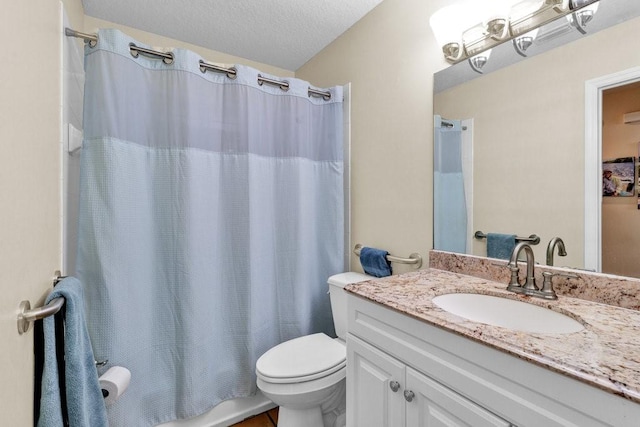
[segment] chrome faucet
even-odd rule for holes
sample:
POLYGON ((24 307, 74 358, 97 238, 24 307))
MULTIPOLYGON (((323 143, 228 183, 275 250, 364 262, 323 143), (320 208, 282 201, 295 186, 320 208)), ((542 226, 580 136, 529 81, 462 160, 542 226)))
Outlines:
POLYGON ((511 271, 511 280, 506 290, 529 295, 538 290, 535 280, 535 262, 533 250, 530 245, 525 242, 520 242, 515 247, 511 255, 509 263, 507 265, 511 271), (518 262, 518 258, 522 250, 525 252, 527 269, 526 272, 526 277, 524 285, 520 284, 518 276, 519 271, 518 262))
POLYGON ((563 240, 559 237, 553 237, 550 241, 547 247, 546 258, 546 264, 549 266, 553 266, 554 260, 554 252, 556 245, 558 248, 558 256, 565 256, 567 255, 564 244, 563 240))
MULTIPOLYGON (((552 280, 553 276, 560 276, 572 278, 579 278, 575 274, 559 272, 555 273, 546 271, 542 273, 543 277, 543 285, 539 288, 536 283, 535 274, 535 263, 534 254, 531 246, 524 242, 520 242, 515 247, 512 253, 508 264, 507 265, 511 272, 511 277, 507 290, 517 293, 551 300, 558 299, 553 287, 552 280), (525 283, 521 284, 519 278, 519 274, 518 259, 521 251, 525 251, 527 269, 525 283)), ((552 250, 557 242, 560 254, 564 253, 564 244, 560 238, 554 238, 550 246, 552 250)))

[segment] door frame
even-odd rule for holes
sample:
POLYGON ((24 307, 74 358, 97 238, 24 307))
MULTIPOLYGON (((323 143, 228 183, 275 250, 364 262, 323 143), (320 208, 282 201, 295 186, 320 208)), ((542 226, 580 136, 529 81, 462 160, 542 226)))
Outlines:
POLYGON ((602 91, 632 83, 640 80, 640 66, 589 80, 585 82, 585 164, 584 175, 585 179, 584 200, 584 269, 602 272, 602 240, 601 227, 602 205, 602 91))

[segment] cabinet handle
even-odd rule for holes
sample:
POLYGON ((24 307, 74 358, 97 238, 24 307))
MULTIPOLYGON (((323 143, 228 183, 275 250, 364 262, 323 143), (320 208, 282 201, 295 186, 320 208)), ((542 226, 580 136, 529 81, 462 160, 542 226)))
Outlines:
POLYGON ((414 399, 415 395, 413 391, 409 390, 405 390, 404 393, 405 400, 408 402, 410 402, 414 399))
POLYGON ((389 385, 391 390, 395 393, 396 392, 400 389, 400 384, 396 381, 390 381, 389 385))

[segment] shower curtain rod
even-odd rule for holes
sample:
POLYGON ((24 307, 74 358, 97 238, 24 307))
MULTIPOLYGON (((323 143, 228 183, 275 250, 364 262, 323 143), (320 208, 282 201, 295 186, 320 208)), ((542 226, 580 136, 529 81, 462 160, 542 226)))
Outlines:
POLYGON ((81 38, 86 42, 89 43, 90 47, 94 47, 97 43, 98 39, 97 35, 93 34, 89 34, 80 32, 69 28, 65 28, 65 35, 67 36, 81 38))
MULTIPOLYGON (((130 44, 131 55, 137 58, 139 54, 161 58, 167 64, 171 64, 174 59, 172 53, 166 53, 139 47, 134 44, 130 44)), ((228 78, 235 79, 238 71, 233 67, 227 68, 208 63, 200 60, 199 65, 202 72, 210 71, 226 73, 228 78)), ((92 47, 97 46, 98 36, 95 34, 89 34, 80 32, 69 28, 65 28, 65 36, 81 38, 92 47)), ((259 74, 258 77, 258 84, 262 86, 264 83, 278 87, 285 92, 289 89, 289 84, 286 80, 282 81, 270 79, 259 74)), ((308 92, 308 96, 320 97, 326 100, 331 100, 331 93, 328 91, 323 91, 309 87, 308 92)))

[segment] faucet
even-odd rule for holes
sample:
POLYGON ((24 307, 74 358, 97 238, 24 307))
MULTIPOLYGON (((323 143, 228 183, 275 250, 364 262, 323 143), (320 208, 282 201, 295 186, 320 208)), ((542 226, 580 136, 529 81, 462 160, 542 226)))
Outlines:
MULTIPOLYGON (((571 273, 557 272, 550 272, 544 271, 542 274, 544 279, 542 287, 537 287, 535 276, 535 262, 533 250, 530 245, 524 242, 520 242, 515 247, 512 253, 508 264, 507 265, 511 272, 511 278, 507 290, 517 293, 541 298, 551 300, 558 299, 553 287, 552 278, 555 276, 561 276, 571 278, 580 278, 576 275, 571 273), (519 273, 518 260, 521 251, 525 251, 527 269, 526 274, 526 279, 524 285, 520 284, 518 273, 519 273)), ((565 257, 564 244, 560 238, 554 238, 550 244, 551 252, 557 243, 560 255, 565 257)), ((550 253, 549 249, 546 254, 550 253)))
POLYGON ((554 259, 554 250, 557 245, 558 248, 558 256, 565 256, 567 255, 564 244, 563 240, 559 237, 553 237, 550 241, 547 247, 546 258, 546 264, 549 266, 553 266, 554 259))
POLYGON ((543 278, 543 284, 540 290, 533 296, 538 296, 545 299, 553 300, 557 299, 556 293, 553 287, 552 279, 554 276, 558 276, 577 279, 580 277, 576 274, 559 272, 554 273, 554 272, 545 271, 542 272, 543 278))
POLYGON ((538 290, 535 279, 535 262, 533 250, 530 245, 525 242, 520 242, 515 247, 511 255, 509 263, 507 265, 511 271, 511 280, 506 290, 529 295, 538 290), (526 273, 526 277, 524 285, 520 284, 518 276, 519 269, 518 264, 518 258, 522 250, 524 250, 526 258, 526 264, 527 268, 526 273))

